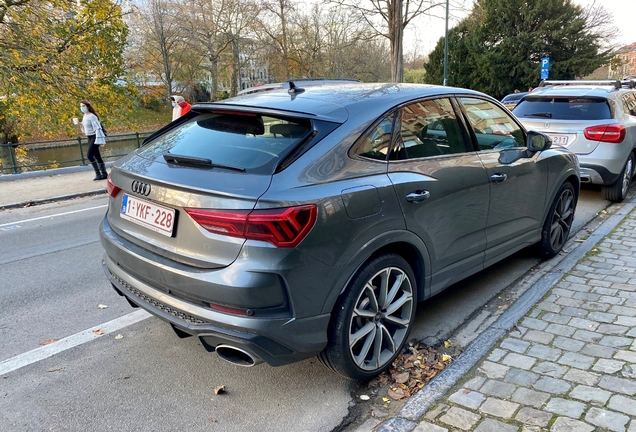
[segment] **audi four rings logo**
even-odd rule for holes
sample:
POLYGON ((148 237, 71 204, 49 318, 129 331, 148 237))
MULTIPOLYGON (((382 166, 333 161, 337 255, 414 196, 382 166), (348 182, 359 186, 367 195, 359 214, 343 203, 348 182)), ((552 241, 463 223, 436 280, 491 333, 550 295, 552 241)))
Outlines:
POLYGON ((148 196, 151 190, 151 186, 148 184, 144 182, 137 180, 136 180, 132 182, 132 191, 140 195, 147 196, 148 196))

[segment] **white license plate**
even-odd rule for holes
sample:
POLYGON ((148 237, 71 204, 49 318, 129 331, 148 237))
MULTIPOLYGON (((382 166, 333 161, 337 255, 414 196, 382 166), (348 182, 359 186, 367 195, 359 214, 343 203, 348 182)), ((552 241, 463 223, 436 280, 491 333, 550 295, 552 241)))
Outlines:
POLYGON ((568 143, 569 137, 566 135, 549 135, 549 136, 554 144, 561 145, 567 145, 568 143))
POLYGON ((167 207, 157 205, 153 203, 133 197, 128 195, 124 195, 122 200, 121 217, 135 223, 167 236, 172 236, 175 219, 175 210, 167 207))

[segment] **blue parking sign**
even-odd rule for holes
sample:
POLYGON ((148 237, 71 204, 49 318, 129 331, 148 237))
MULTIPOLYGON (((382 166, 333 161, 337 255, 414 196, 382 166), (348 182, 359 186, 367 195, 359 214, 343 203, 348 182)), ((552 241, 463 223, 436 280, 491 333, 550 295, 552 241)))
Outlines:
POLYGON ((541 70, 540 79, 543 80, 547 79, 549 75, 550 62, 550 58, 549 57, 545 57, 541 59, 541 70))

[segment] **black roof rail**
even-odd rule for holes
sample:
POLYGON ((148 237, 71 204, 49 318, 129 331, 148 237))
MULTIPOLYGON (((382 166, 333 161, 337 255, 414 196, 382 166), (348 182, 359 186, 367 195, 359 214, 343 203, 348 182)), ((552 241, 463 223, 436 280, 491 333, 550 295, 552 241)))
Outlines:
POLYGON ((348 78, 328 78, 320 77, 318 78, 292 78, 287 80, 286 82, 292 82, 313 81, 345 81, 356 82, 360 82, 362 81, 358 79, 348 78))
POLYGON ((622 85, 621 80, 611 80, 606 80, 542 80, 538 87, 544 87, 548 85, 609 85, 614 86, 615 89, 620 89, 622 85))

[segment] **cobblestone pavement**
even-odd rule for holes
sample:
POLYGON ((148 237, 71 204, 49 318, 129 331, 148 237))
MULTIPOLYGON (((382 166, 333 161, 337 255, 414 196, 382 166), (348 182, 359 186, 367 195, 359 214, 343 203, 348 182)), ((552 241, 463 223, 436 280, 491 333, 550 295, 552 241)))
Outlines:
POLYGON ((486 432, 547 431, 561 432, 620 431, 636 432, 636 286, 636 211, 632 211, 615 229, 585 255, 480 361, 417 422, 398 421, 379 429, 390 431, 439 432, 457 430, 486 432))

